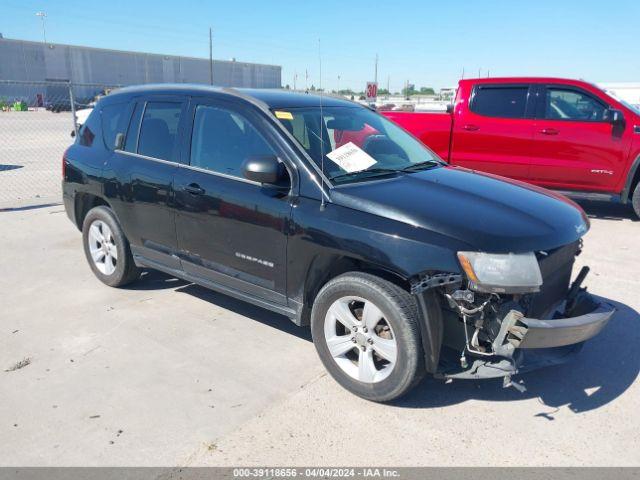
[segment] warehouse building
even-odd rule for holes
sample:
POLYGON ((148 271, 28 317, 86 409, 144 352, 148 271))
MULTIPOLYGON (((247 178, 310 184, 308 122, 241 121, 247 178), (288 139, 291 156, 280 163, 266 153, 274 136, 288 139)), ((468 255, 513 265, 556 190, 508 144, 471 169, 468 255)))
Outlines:
MULTIPOLYGON (((30 82, 71 82, 75 84, 91 84, 112 86, 151 83, 210 83, 210 64, 209 59, 104 49, 10 39, 0 38, 0 80, 4 81, 0 89, 0 95, 17 98, 24 89, 16 85, 10 85, 5 81, 30 82)), ((217 86, 263 88, 281 88, 281 66, 229 61, 213 60, 213 83, 217 86)), ((78 91, 79 95, 90 95, 86 87, 87 92, 78 91)))

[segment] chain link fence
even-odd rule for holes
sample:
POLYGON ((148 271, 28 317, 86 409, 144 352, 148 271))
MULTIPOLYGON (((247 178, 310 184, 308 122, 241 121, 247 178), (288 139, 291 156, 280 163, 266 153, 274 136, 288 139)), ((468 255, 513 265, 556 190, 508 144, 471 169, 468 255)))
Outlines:
POLYGON ((109 93, 117 85, 85 84, 55 81, 35 82, 0 80, 0 209, 47 203, 56 203, 61 201, 61 159, 66 148, 73 143, 72 133, 76 127, 74 118, 86 119, 87 108, 91 108, 96 98, 109 93))

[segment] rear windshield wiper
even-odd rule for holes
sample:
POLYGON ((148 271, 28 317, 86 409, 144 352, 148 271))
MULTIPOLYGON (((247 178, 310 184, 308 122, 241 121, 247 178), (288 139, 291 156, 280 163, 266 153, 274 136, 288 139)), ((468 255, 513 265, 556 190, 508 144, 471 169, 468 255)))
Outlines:
POLYGON ((431 168, 441 165, 437 160, 429 160, 427 161, 420 162, 413 164, 409 165, 401 169, 401 171, 406 172, 417 171, 431 168))
POLYGON ((382 175, 399 173, 398 169, 375 167, 377 168, 371 168, 354 172, 350 172, 342 174, 336 175, 329 178, 332 180, 339 180, 353 177, 358 176, 362 174, 373 174, 366 177, 372 176, 371 177, 382 175))

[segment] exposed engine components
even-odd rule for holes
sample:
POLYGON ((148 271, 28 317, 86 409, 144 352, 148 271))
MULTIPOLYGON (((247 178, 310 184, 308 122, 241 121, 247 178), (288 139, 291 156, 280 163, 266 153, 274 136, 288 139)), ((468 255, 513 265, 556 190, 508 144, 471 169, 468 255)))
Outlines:
POLYGON ((465 338, 465 347, 461 353, 460 363, 463 368, 467 368, 468 364, 466 357, 466 352, 481 356, 493 356, 495 352, 489 351, 480 344, 479 335, 484 323, 484 309, 495 299, 499 299, 498 294, 491 294, 483 303, 478 306, 474 306, 475 294, 468 290, 457 290, 450 294, 446 293, 444 295, 452 306, 457 310, 462 318, 463 322, 465 338), (470 339, 468 327, 473 317, 474 332, 470 339), (469 304, 469 306, 462 305, 462 302, 469 304))

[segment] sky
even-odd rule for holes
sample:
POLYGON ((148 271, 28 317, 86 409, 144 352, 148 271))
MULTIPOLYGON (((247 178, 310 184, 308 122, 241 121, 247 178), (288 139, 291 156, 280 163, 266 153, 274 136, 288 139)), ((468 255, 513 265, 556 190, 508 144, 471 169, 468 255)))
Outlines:
POLYGON ((377 54, 379 88, 402 89, 406 81, 421 86, 438 88, 454 86, 464 73, 464 77, 528 75, 558 76, 584 79, 594 82, 640 82, 640 59, 635 32, 640 24, 640 0, 618 0, 614 2, 587 0, 447 0, 395 1, 325 0, 321 2, 272 0, 181 1, 141 0, 0 0, 0 32, 6 38, 43 41, 41 19, 34 14, 40 10, 46 13, 45 25, 48 42, 199 57, 209 57, 208 28, 213 28, 213 58, 282 65, 282 86, 296 84, 297 88, 323 85, 325 89, 350 88, 363 91, 366 82, 374 79, 377 54), (322 62, 322 76, 320 80, 320 58, 322 62))

